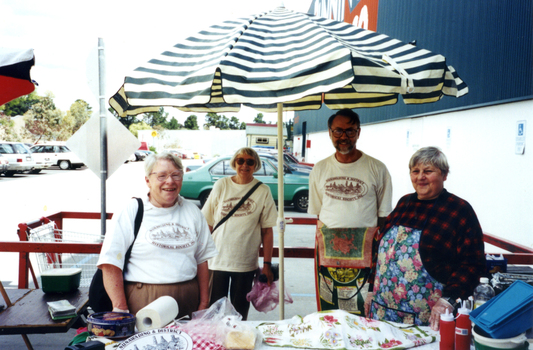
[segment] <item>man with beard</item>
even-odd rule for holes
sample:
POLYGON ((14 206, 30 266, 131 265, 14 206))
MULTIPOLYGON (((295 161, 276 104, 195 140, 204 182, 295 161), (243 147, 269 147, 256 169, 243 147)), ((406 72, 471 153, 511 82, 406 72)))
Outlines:
POLYGON ((367 229, 378 227, 392 210, 391 202, 392 188, 390 175, 385 165, 380 161, 364 153, 355 147, 361 132, 359 116, 350 109, 343 109, 331 116, 328 121, 329 135, 336 150, 334 154, 317 163, 310 174, 309 213, 317 215, 316 258, 316 276, 317 304, 318 310, 342 309, 364 317, 364 300, 368 291, 367 282, 371 264, 371 242, 375 230, 367 229))

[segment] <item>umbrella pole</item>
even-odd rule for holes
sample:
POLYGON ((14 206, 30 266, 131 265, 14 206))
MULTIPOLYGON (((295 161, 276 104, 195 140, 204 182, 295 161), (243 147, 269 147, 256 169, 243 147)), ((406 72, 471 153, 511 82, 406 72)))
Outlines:
POLYGON ((285 229, 284 206, 284 168, 283 145, 283 103, 277 103, 278 120, 277 124, 278 140, 278 221, 279 243, 279 296, 280 320, 284 320, 284 296, 285 292, 284 273, 284 235, 285 229))
POLYGON ((100 176, 101 184, 101 235, 105 235, 106 231, 106 193, 107 167, 107 124, 105 104, 105 68, 104 43, 102 38, 98 38, 99 85, 99 103, 100 125, 100 139, 101 143, 100 148, 100 158, 101 166, 100 164, 101 172, 100 176))

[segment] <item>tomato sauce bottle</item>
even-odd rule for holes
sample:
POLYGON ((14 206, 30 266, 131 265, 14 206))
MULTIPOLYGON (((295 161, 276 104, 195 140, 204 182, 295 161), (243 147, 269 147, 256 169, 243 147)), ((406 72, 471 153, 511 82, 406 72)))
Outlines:
POLYGON ((450 314, 448 308, 445 314, 440 314, 440 322, 439 329, 440 337, 439 350, 454 350, 455 342, 455 320, 453 314, 450 314))
POLYGON ((458 313, 456 318, 455 333, 455 350, 470 350, 471 339, 472 335, 471 322, 469 316, 471 310, 466 307, 466 303, 464 301, 461 308, 459 308, 458 313))

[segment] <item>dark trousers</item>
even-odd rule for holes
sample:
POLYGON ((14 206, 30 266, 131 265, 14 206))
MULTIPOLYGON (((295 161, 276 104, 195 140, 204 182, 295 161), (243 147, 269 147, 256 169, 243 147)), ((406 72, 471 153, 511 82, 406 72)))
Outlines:
POLYGON ((211 275, 210 284, 211 288, 210 305, 211 305, 221 298, 228 296, 229 300, 235 308, 242 316, 244 321, 247 319, 250 303, 247 301, 246 296, 251 290, 256 271, 246 272, 231 272, 210 270, 211 275))

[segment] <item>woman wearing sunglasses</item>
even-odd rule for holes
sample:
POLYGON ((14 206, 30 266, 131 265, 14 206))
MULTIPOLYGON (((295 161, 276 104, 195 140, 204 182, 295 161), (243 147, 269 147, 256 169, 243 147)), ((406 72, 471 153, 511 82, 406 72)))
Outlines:
POLYGON ((267 276, 269 286, 274 278, 271 269, 271 263, 273 244, 273 228, 276 224, 277 216, 276 207, 270 190, 267 185, 261 184, 227 220, 213 231, 213 227, 225 217, 231 210, 259 181, 252 175, 261 168, 261 162, 259 156, 253 149, 245 147, 238 150, 230 160, 231 167, 236 171, 235 175, 222 178, 216 182, 212 191, 202 210, 210 228, 219 254, 207 262, 211 276, 211 292, 210 305, 229 294, 231 302, 235 308, 246 321, 250 304, 246 299, 246 295, 251 291, 253 281, 258 268, 259 248, 263 246, 264 255, 263 268, 262 272, 267 276))

